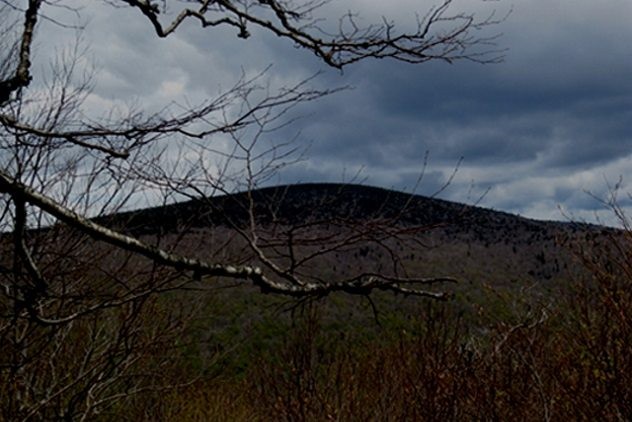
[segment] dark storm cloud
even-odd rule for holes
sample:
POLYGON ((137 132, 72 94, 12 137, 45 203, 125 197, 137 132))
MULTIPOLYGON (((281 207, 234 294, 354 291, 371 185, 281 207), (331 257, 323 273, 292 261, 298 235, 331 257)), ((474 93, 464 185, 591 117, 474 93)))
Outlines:
MULTIPOLYGON (((483 205, 543 218, 562 218, 558 204, 588 218, 599 205, 583 191, 602 193, 608 189, 604 181, 628 175, 632 159, 632 57, 630 50, 632 3, 626 0, 599 2, 583 0, 560 0, 553 3, 535 0, 513 5, 513 13, 497 29, 503 33, 499 46, 509 48, 504 63, 494 65, 430 63, 414 66, 386 61, 367 61, 340 72, 325 68, 314 56, 274 37, 254 30, 250 40, 239 40, 231 29, 210 31, 188 26, 168 40, 158 40, 142 17, 128 9, 94 8, 85 36, 100 64, 96 105, 133 98, 141 103, 158 106, 182 98, 200 100, 232 85, 244 71, 251 75, 273 64, 267 75, 273 87, 299 82, 319 71, 324 72, 312 83, 322 87, 354 86, 350 89, 301 107, 295 113, 305 116, 293 126, 273 135, 284 140, 300 132, 299 143, 310 145, 305 162, 284 171, 277 180, 287 182, 341 179, 364 169, 360 178, 368 183, 395 188, 412 187, 422 167, 426 151, 431 152, 423 192, 430 193, 449 177, 460 157, 465 158, 453 183, 443 196, 464 202, 473 184, 479 191, 492 187, 483 205)), ((394 19, 408 20, 410 7, 423 8, 415 1, 404 1, 386 9, 394 19)), ((353 0, 348 7, 365 10, 367 17, 384 13, 374 1, 353 0)), ((484 3, 463 1, 464 6, 484 3)))
POLYGON ((456 182, 451 198, 459 200, 472 175, 480 184, 488 184, 499 194, 489 195, 487 205, 548 218, 555 218, 558 204, 576 207, 581 212, 599 208, 599 204, 583 191, 605 192, 605 179, 614 179, 629 172, 626 163, 632 151, 632 61, 626 38, 632 37, 632 31, 621 23, 621 14, 631 10, 629 5, 620 2, 601 8, 601 13, 581 17, 579 13, 595 11, 592 6, 577 2, 570 19, 564 19, 569 9, 559 10, 555 18, 546 17, 550 7, 542 7, 543 27, 535 20, 526 26, 527 17, 539 16, 535 6, 523 17, 519 7, 505 25, 505 43, 510 46, 506 61, 500 65, 484 66, 461 63, 451 66, 439 63, 416 67, 409 67, 391 63, 366 63, 349 72, 347 78, 355 82, 356 89, 341 102, 328 104, 326 124, 312 124, 309 133, 316 137, 321 129, 325 139, 313 152, 324 158, 332 151, 336 151, 335 157, 348 163, 363 160, 371 170, 391 168, 394 173, 417 160, 425 149, 431 152, 431 162, 447 174, 456 157, 463 156, 465 180, 456 182))

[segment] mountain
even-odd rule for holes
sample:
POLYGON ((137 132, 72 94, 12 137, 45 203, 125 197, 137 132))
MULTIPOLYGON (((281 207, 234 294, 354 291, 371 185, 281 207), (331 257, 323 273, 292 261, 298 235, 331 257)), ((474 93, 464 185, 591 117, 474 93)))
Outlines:
MULTIPOLYGON (((288 227, 303 226, 303 237, 312 236, 310 229, 321 239, 327 238, 327 231, 334 235, 345 227, 358 227, 379 224, 390 230, 396 228, 403 233, 408 228, 415 228, 414 240, 423 247, 411 249, 398 245, 402 264, 426 276, 450 275, 478 284, 504 285, 554 282, 577 276, 578 244, 588 244, 616 231, 599 226, 572 222, 539 221, 480 207, 368 186, 337 184, 300 184, 265 188, 252 191, 195 200, 101 217, 97 221, 140 237, 182 233, 185 229, 197 232, 222 229, 225 233, 236 228, 248 229, 250 209, 258 227, 283 227, 268 232, 286 232, 288 227)), ((359 242, 335 252, 335 256, 318 262, 339 271, 371 263, 376 270, 389 265, 380 249, 367 240, 366 245, 359 242)))
POLYGON ((494 238, 498 231, 506 232, 509 227, 519 227, 531 232, 555 228, 587 229, 598 227, 582 223, 545 221, 534 220, 499 211, 429 197, 362 185, 310 183, 262 188, 252 191, 191 200, 184 202, 120 213, 95 219, 100 222, 114 225, 124 224, 130 233, 139 234, 153 233, 157 230, 175 231, 180 223, 193 227, 226 226, 234 224, 242 224, 247 220, 250 196, 255 207, 255 213, 259 222, 265 224, 273 221, 291 225, 308 220, 341 219, 364 220, 374 218, 394 219, 401 225, 434 225, 439 224, 451 227, 457 231, 469 230, 480 231, 482 236, 494 238))

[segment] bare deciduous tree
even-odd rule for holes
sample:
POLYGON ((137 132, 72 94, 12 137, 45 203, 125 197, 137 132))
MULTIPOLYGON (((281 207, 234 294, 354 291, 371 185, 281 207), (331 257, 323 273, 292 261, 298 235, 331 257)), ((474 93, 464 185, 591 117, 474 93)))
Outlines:
MULTIPOLYGON (((89 155, 94 166, 91 175, 113 173, 111 179, 119 184, 132 177, 177 190, 183 187, 201 189, 189 182, 194 178, 189 172, 187 181, 161 171, 148 174, 146 169, 159 160, 153 148, 162 138, 177 137, 184 144, 192 140, 204 140, 193 145, 207 152, 214 152, 210 140, 216 134, 230 134, 236 146, 236 153, 247 165, 264 154, 253 156, 257 135, 248 144, 242 137, 252 134, 245 129, 259 127, 258 134, 277 123, 288 107, 326 95, 329 91, 310 90, 302 83, 252 102, 251 98, 257 90, 256 80, 242 80, 218 98, 179 114, 169 113, 144 117, 139 113, 114 122, 84 122, 75 113, 89 84, 69 85, 73 69, 66 64, 62 72, 55 75, 51 91, 57 94, 58 103, 49 104, 34 118, 22 107, 31 79, 31 46, 38 17, 44 13, 49 1, 26 1, 23 28, 15 49, 11 49, 4 66, 6 74, 0 82, 0 99, 3 109, 0 119, 6 135, 13 138, 16 156, 25 151, 47 155, 26 168, 16 157, 0 171, 0 187, 16 202, 28 204, 75 228, 103 241, 145 256, 163 264, 208 275, 249 279, 262 287, 275 292, 301 295, 322 294, 325 289, 342 289, 333 283, 327 286, 304 283, 267 262, 269 269, 286 280, 281 284, 270 279, 258 268, 197 261, 153 248, 138 240, 98 225, 67 204, 42 193, 50 178, 42 174, 42 161, 50 162, 52 154, 68 161, 68 149, 89 155), (237 104, 242 112, 227 118, 226 111, 237 104), (21 168, 11 169, 10 164, 21 168)), ((476 37, 473 32, 497 22, 492 16, 479 21, 472 15, 449 12, 452 1, 446 1, 430 10, 412 33, 397 33, 394 24, 387 21, 377 26, 359 27, 351 13, 343 17, 336 33, 328 34, 319 28, 319 20, 313 15, 326 2, 258 1, 235 1, 157 2, 127 0, 107 2, 115 6, 126 4, 139 11, 148 19, 158 36, 167 37, 188 21, 194 21, 205 27, 227 25, 237 27, 239 36, 248 37, 248 26, 257 26, 289 40, 314 53, 329 65, 339 68, 365 58, 390 58, 415 63, 436 59, 451 61, 459 59, 493 62, 499 59, 496 51, 484 49, 492 39, 476 37), (181 8, 172 20, 163 23, 162 15, 175 15, 171 10, 181 8)), ((248 174, 243 174, 244 186, 252 187, 255 176, 248 166, 248 174)), ((206 179, 216 191, 223 181, 206 179)), ((23 251, 23 259, 29 263, 28 253, 23 251)), ((33 264, 28 266, 34 275, 37 270, 33 264)), ((380 283, 395 288, 394 282, 380 283)), ((86 158, 75 156, 75 163, 86 158)), ((279 152, 277 147, 267 155, 279 152)), ((366 288, 376 282, 373 278, 366 288)), ((274 169, 272 162, 266 169, 274 169)))
MULTIPOLYGON (((321 297, 337 290, 362 295, 378 289, 443 299, 446 294, 418 287, 452 279, 448 278, 421 278, 402 269, 393 241, 403 241, 418 228, 397 229, 392 223, 398 216, 376 217, 366 224, 342 220, 318 220, 289 225, 277 221, 260 227, 257 218, 259 204, 251 192, 279 168, 297 158, 293 142, 267 143, 262 140, 269 133, 287 124, 288 111, 299 104, 312 101, 337 91, 310 89, 309 80, 272 92, 262 83, 264 75, 240 78, 229 90, 198 105, 185 108, 167 108, 154 115, 136 111, 96 121, 82 114, 83 103, 93 83, 78 63, 81 52, 77 46, 55 59, 42 89, 33 89, 32 48, 39 22, 51 7, 73 7, 60 0, 26 0, 18 2, 1 0, 3 55, 0 60, 0 220, 2 257, 0 261, 0 338, 5 352, 0 363, 4 416, 10 419, 90 417, 125 395, 156 387, 152 350, 167 350, 165 338, 177 334, 186 316, 173 307, 162 308, 158 293, 184 290, 220 279, 250 282, 264 291, 302 298, 321 297), (203 251, 183 241, 186 231, 142 237, 97 217, 120 211, 135 193, 146 191, 161 193, 164 204, 176 197, 204 200, 217 193, 229 193, 236 189, 247 191, 240 206, 247 219, 227 219, 228 231, 216 230, 203 251), (330 255, 369 243, 380 249, 391 261, 391 270, 354 270, 320 276, 314 269, 330 255), (335 236, 317 229, 335 225, 335 236), (215 145, 217 138, 230 144, 227 150, 215 145), (230 257, 225 251, 237 248, 241 252, 230 257)), ((430 9, 410 33, 400 33, 391 21, 362 27, 353 13, 343 16, 333 30, 326 28, 317 15, 327 1, 252 0, 208 0, 188 1, 106 0, 113 7, 129 7, 129 13, 141 13, 159 37, 169 37, 185 24, 197 24, 210 31, 217 26, 235 27, 238 37, 247 38, 252 27, 270 32, 309 51, 335 69, 369 58, 389 58, 414 64, 431 60, 495 62, 500 58, 492 43, 494 37, 478 37, 478 31, 498 22, 493 15, 479 20, 472 14, 452 13, 450 0, 430 9)), ((267 203, 268 212, 276 205, 267 203)))

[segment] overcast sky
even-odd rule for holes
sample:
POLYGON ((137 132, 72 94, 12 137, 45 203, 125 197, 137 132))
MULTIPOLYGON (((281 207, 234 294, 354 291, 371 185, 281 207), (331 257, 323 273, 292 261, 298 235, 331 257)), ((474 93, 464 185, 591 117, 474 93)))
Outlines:
MULTIPOLYGON (((234 30, 202 30, 189 26, 168 39, 157 39, 147 22, 136 10, 111 8, 105 5, 84 7, 80 16, 87 24, 83 36, 97 65, 97 86, 89 102, 96 107, 106 107, 123 100, 154 107, 176 99, 196 100, 234 82, 243 68, 250 73, 272 65, 269 74, 276 84, 290 83, 322 70, 316 85, 333 87, 349 85, 353 88, 300 109, 305 116, 290 131, 300 133, 299 142, 310 146, 305 161, 279 174, 278 182, 345 181, 362 168, 359 178, 364 184, 411 190, 422 168, 425 152, 429 151, 429 165, 418 193, 431 194, 449 177, 461 156, 463 160, 451 185, 439 196, 461 202, 472 202, 489 187, 481 205, 534 218, 564 220, 560 207, 574 217, 592 220, 600 204, 585 191, 601 195, 622 176, 626 193, 632 160, 632 0, 534 0, 490 2, 456 0, 453 8, 479 8, 483 14, 495 7, 500 15, 513 9, 506 21, 490 30, 489 34, 502 33, 497 44, 506 50, 504 63, 488 65, 463 62, 410 65, 389 61, 368 60, 339 72, 325 67, 314 56, 273 37, 255 31, 249 40, 237 39, 234 30)), ((433 2, 403 1, 338 0, 321 13, 327 16, 349 9, 357 10, 367 23, 384 15, 407 26, 414 10, 423 13, 433 2)), ((40 28, 38 49, 47 49, 52 44, 62 46, 74 34, 46 23, 40 28)))

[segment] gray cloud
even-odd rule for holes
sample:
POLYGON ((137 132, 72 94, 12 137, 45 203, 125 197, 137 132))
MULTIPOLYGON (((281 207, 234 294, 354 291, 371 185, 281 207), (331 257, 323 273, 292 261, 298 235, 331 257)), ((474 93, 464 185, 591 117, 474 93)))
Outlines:
MULTIPOLYGON (((300 142, 311 143, 306 161, 282 172, 278 182, 336 180, 362 169, 367 183, 396 188, 412 187, 422 166, 425 151, 430 151, 430 167, 422 189, 425 194, 434 191, 450 175, 461 156, 465 159, 452 187, 442 194, 448 198, 465 202, 473 184, 477 192, 492 187, 483 205, 540 218, 562 218, 557 205, 588 219, 599 206, 584 190, 603 194, 607 188, 604 179, 614 180, 628 174, 632 155, 632 65, 628 39, 632 39, 632 2, 615 0, 606 3, 583 0, 560 0, 553 3, 537 0, 515 4, 513 13, 498 29, 504 33, 499 42, 509 48, 505 62, 497 65, 428 63, 417 67, 385 61, 367 61, 340 72, 324 68, 316 58, 273 36, 255 31, 248 41, 239 40, 231 29, 210 31, 190 26, 167 40, 158 40, 142 17, 128 9, 113 9, 103 5, 83 12, 90 22, 84 35, 99 63, 98 104, 135 99, 145 105, 159 105, 174 99, 202 100, 234 82, 243 70, 252 73, 273 63, 269 76, 276 87, 301 80, 318 71, 324 72, 314 83, 323 87, 351 85, 355 88, 300 108, 297 112, 305 116, 292 127, 273 136, 286 139, 300 131, 300 142)), ((348 7, 364 9, 367 19, 385 13, 406 23, 410 18, 409 8, 418 2, 406 1, 382 10, 375 2, 353 0, 348 7)), ((44 44, 64 41, 59 28, 49 29, 52 36, 44 44)), ((479 2, 462 2, 462 7, 479 7, 479 2)), ((347 4, 331 7, 337 14, 347 4)))

